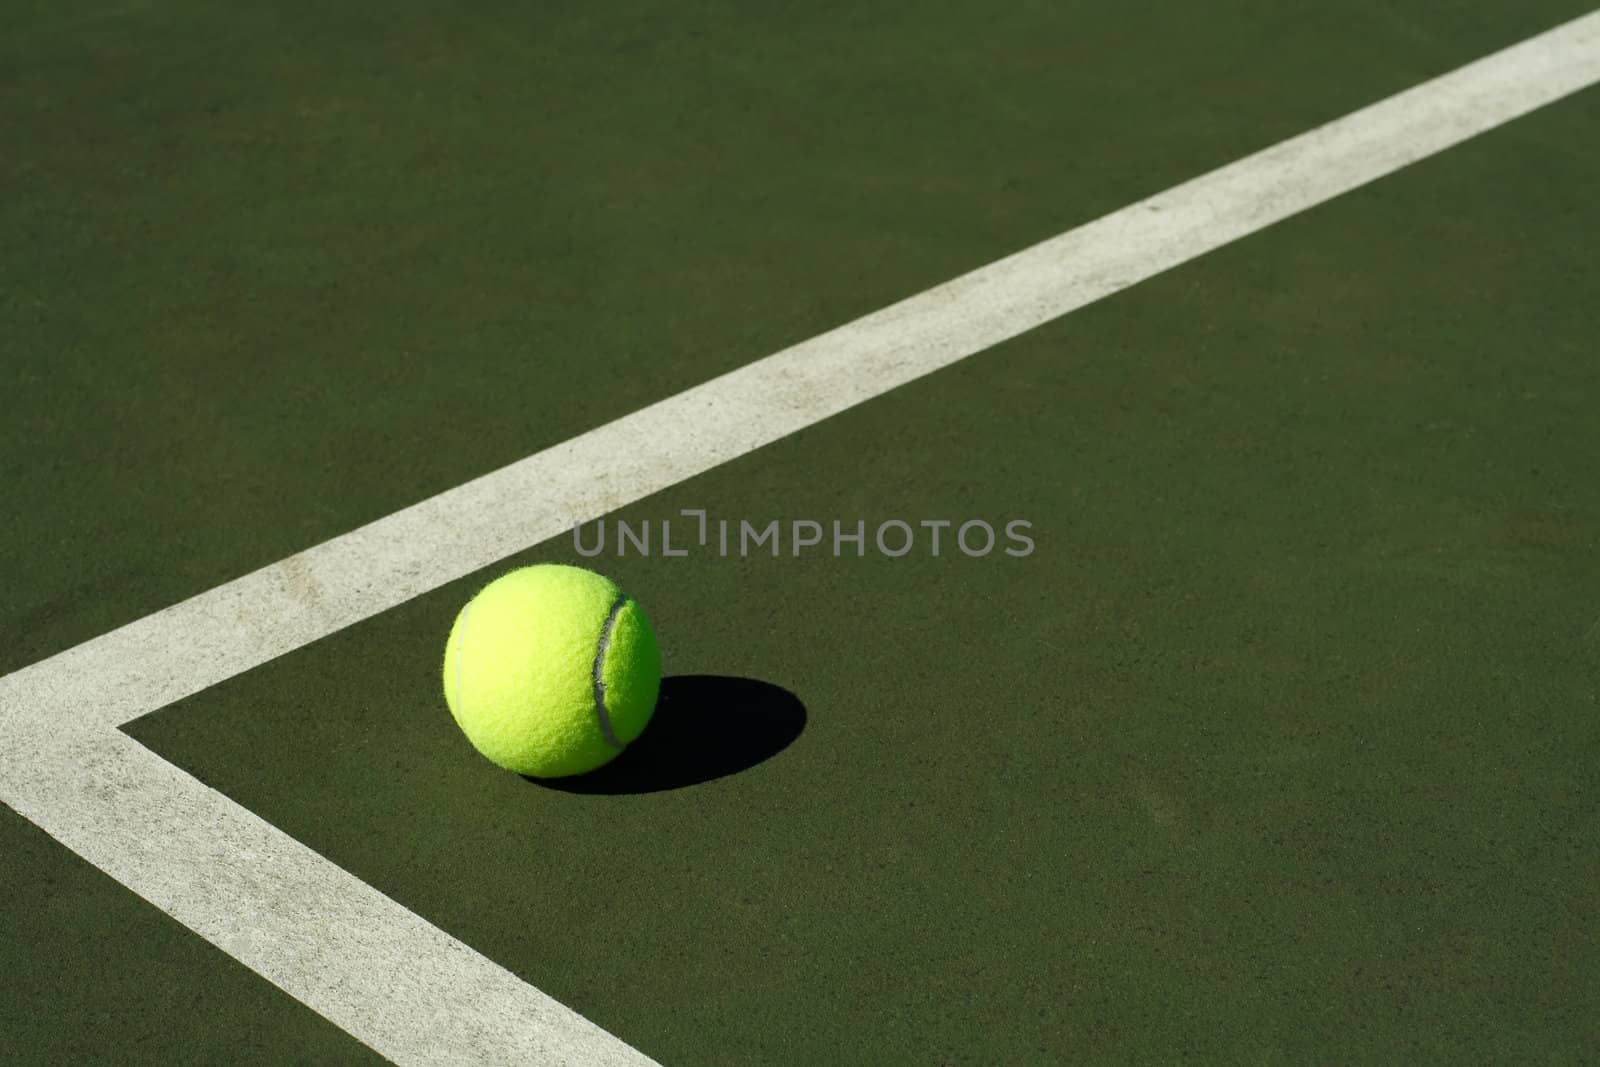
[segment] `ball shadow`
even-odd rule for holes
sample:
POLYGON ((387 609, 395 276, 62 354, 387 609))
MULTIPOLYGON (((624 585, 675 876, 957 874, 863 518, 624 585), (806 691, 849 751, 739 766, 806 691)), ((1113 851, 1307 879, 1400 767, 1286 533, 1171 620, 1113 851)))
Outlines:
POLYGON ((526 780, 550 789, 579 794, 619 795, 658 792, 702 783, 743 771, 776 755, 794 741, 806 727, 806 710, 797 696, 778 686, 748 678, 701 675, 681 675, 663 678, 655 712, 645 732, 611 763, 589 774, 567 778, 526 780))

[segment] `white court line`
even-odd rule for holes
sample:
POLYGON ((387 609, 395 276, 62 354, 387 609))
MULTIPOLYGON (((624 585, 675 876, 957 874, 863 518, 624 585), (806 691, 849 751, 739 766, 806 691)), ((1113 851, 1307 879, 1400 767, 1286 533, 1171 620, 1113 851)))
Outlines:
POLYGON ((119 730, 31 737, 30 782, 7 782, 52 799, 48 831, 226 952, 315 1009, 382 1054, 399 1063, 647 1065, 653 1062, 509 972, 152 752, 119 730))
POLYGON ((737 457, 1600 81, 1600 12, 1596 12, 716 379, 0 679, 0 798, 98 867, 375 1049, 401 1063, 525 1061, 530 1049, 540 1063, 648 1062, 643 1057, 189 776, 135 745, 114 727, 737 457))

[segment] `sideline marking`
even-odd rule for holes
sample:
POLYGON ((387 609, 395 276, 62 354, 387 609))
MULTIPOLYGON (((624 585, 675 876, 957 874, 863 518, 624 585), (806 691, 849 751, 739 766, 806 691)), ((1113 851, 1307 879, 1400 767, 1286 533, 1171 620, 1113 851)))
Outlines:
POLYGON ((0 678, 0 799, 102 870, 379 1052, 400 1063, 493 1062, 648 1064, 647 1058, 122 734, 115 727, 916 379, 1600 82, 1600 12, 1595 12, 641 410, 389 516, 0 678))

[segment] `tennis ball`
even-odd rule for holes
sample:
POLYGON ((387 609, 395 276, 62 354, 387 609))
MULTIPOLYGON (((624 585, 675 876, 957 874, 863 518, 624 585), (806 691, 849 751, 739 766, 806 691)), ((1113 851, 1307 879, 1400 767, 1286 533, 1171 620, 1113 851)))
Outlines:
POLYGON ((444 695, 455 721, 480 753, 503 768, 534 777, 563 777, 585 773, 608 763, 644 730, 653 713, 660 682, 659 649, 644 612, 609 579, 581 568, 561 565, 534 565, 511 571, 488 584, 461 609, 448 638, 443 665, 444 695))

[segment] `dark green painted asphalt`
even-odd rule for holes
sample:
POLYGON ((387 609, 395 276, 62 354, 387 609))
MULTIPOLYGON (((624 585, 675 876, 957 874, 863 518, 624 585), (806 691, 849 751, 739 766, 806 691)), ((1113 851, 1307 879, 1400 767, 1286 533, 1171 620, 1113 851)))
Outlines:
MULTIPOLYGON (((1581 1061, 1600 1051, 1599 905, 1600 511, 1596 271, 1582 234, 1596 231, 1600 159, 1574 147, 1600 114, 1591 92, 625 510, 634 523, 697 506, 729 518, 1030 518, 1039 548, 1029 559, 610 559, 606 565, 655 615, 670 673, 751 677, 792 691, 809 718, 792 746, 741 773, 678 790, 612 797, 554 792, 493 770, 459 739, 438 695, 437 662, 453 613, 485 576, 455 584, 135 724, 136 737, 665 1063, 1056 1062, 1066 1059, 1581 1061)), ((565 540, 523 558, 575 559, 565 540)))
POLYGON ((1014 4, 1003 17, 984 5, 945 2, 908 9, 856 4, 340 4, 281 2, 246 10, 178 0, 105 7, 12 2, 0 14, 0 352, 8 395, 0 457, 9 521, 0 527, 0 560, 27 576, 0 605, 0 671, 19 667, 727 370, 1581 13, 1583 0, 1494 5, 1345 2, 1292 11, 1256 0, 1217 1, 1187 20, 1156 4, 1014 4))
MULTIPOLYGON (((1594 1059, 1600 1035, 1579 1009, 1600 997, 1596 939, 1597 478, 1593 136, 1600 104, 1593 92, 627 510, 635 521, 698 505, 730 518, 1031 518, 1040 548, 1029 560, 608 561, 656 617, 673 672, 755 678, 795 693, 809 719, 792 746, 742 773, 675 791, 604 797, 551 792, 492 772, 453 733, 432 676, 451 615, 480 579, 455 585, 134 725, 131 732, 299 838, 666 1062, 1042 1061, 1063 1057, 1594 1059)), ((923 5, 915 17, 852 5, 390 5, 0 7, 0 486, 5 492, 0 671, 10 670, 1582 12, 1582 2, 1321 5, 1315 13, 1233 0, 1181 21, 1160 5, 923 5)), ((0 859, 9 960, 0 1029, 36 1060, 363 1060, 354 1044, 7 813, 0 859)))

